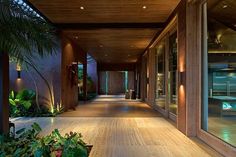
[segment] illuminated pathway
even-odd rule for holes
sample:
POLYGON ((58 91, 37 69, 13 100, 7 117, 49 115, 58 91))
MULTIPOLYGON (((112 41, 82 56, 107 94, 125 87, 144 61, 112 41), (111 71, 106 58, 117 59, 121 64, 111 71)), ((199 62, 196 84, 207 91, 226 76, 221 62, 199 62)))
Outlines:
POLYGON ((121 98, 106 98, 102 97, 90 103, 79 106, 76 111, 71 111, 63 114, 60 116, 71 116, 69 117, 41 118, 21 118, 13 120, 16 124, 16 128, 26 127, 35 122, 39 123, 44 130, 41 134, 48 134, 52 129, 57 128, 64 133, 71 131, 76 131, 82 133, 86 142, 90 144, 94 145, 90 156, 93 157, 196 157, 221 156, 197 139, 190 139, 177 130, 175 126, 167 120, 163 118, 145 104, 134 101, 126 101, 121 98), (77 113, 81 117, 74 117, 77 113), (83 110, 80 113, 79 109, 83 110))

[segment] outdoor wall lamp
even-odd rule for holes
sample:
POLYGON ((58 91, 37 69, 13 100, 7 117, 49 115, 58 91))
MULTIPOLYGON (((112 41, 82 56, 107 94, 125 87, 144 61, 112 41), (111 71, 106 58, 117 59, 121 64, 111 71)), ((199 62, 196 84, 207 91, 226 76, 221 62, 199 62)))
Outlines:
POLYGON ((21 77, 21 70, 22 70, 20 65, 18 63, 16 67, 17 74, 17 78, 20 79, 21 77))
POLYGON ((185 72, 183 71, 181 72, 179 72, 179 81, 180 85, 184 85, 185 81, 185 72))

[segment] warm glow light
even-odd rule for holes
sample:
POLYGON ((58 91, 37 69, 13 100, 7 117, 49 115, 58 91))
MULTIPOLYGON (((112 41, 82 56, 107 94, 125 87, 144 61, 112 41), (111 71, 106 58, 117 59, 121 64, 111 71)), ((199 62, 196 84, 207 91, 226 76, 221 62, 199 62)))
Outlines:
POLYGON ((16 66, 16 71, 21 71, 22 69, 20 64, 18 62, 16 66))
POLYGON ((225 4, 225 6, 224 4, 222 8, 224 9, 228 7, 229 6, 225 4))
POLYGON ((82 10, 84 10, 84 7, 82 6, 79 8, 82 10))
POLYGON ((148 7, 144 6, 141 8, 145 9, 148 7))

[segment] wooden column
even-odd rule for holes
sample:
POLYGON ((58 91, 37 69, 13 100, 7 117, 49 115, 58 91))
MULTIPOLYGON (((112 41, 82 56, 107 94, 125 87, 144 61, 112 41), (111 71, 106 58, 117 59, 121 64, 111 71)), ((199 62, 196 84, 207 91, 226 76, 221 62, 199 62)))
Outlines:
POLYGON ((141 100, 144 101, 145 101, 146 91, 146 65, 145 67, 146 63, 146 59, 145 56, 142 56, 141 65, 140 81, 140 92, 141 100))
POLYGON ((156 79, 155 75, 156 77, 155 68, 155 56, 156 50, 155 48, 151 48, 150 50, 149 48, 149 54, 148 56, 149 60, 148 65, 149 63, 149 87, 148 102, 152 105, 154 105, 155 101, 155 95, 156 79))
POLYGON ((9 131, 9 102, 8 98, 9 94, 9 58, 7 54, 5 53, 0 53, 0 133, 5 133, 6 135, 9 131))
MULTIPOLYGON (((179 10, 177 15, 178 17, 178 27, 177 31, 178 41, 178 72, 186 72, 186 57, 185 59, 186 51, 186 15, 186 1, 181 1, 180 5, 179 6, 179 10)), ((180 85, 180 83, 178 80, 178 102, 177 121, 177 128, 182 132, 185 134, 186 134, 186 100, 185 102, 186 96, 186 84, 184 81, 183 85, 180 85)))
POLYGON ((62 53, 61 74, 61 94, 62 104, 67 112, 68 109, 74 109, 78 102, 78 86, 76 85, 72 85, 70 75, 69 67, 72 63, 76 61, 75 55, 75 51, 73 47, 73 45, 70 40, 66 38, 66 36, 62 34, 61 36, 62 38, 62 53))
POLYGON ((199 102, 198 99, 198 92, 200 87, 199 73, 198 58, 199 60, 200 51, 198 48, 197 35, 198 31, 197 24, 197 13, 198 1, 194 0, 188 1, 182 1, 179 6, 178 17, 178 51, 179 55, 178 60, 178 71, 184 73, 184 77, 185 79, 182 85, 180 83, 180 79, 178 82, 179 86, 178 87, 178 110, 177 125, 179 130, 188 136, 196 136, 197 132, 197 106, 199 102))
POLYGON ((189 1, 186 5, 186 135, 189 136, 196 136, 197 134, 197 106, 199 103, 198 96, 198 92, 200 88, 201 84, 199 78, 196 76, 199 76, 199 64, 198 66, 199 60, 199 56, 201 52, 201 49, 198 49, 198 38, 197 40, 198 32, 198 19, 197 14, 198 2, 195 0, 191 0, 193 1, 189 1))

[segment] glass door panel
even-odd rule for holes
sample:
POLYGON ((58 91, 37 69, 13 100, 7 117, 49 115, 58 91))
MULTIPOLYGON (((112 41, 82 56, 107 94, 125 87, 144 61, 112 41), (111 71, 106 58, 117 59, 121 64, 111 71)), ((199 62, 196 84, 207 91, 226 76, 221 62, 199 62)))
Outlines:
POLYGON ((177 79, 177 32, 176 32, 172 34, 169 39, 169 73, 168 80, 169 98, 169 111, 174 114, 176 115, 177 113, 177 79))
POLYGON ((165 103, 166 97, 165 84, 166 80, 165 82, 165 40, 162 40, 156 47, 156 84, 155 95, 155 99, 156 105, 157 105, 161 108, 165 109, 165 103))

